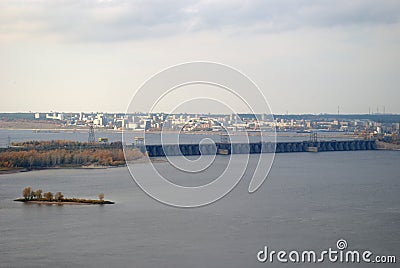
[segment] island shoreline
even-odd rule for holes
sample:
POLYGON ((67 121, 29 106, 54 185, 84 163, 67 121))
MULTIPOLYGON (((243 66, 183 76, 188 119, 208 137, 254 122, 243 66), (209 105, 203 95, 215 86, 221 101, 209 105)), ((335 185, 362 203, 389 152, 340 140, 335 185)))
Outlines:
POLYGON ((36 204, 43 205, 41 204, 50 205, 98 205, 115 204, 115 202, 109 201, 94 200, 88 199, 75 200, 63 199, 59 201, 51 200, 27 200, 23 198, 18 198, 20 199, 16 199, 13 201, 20 202, 27 204, 36 204))

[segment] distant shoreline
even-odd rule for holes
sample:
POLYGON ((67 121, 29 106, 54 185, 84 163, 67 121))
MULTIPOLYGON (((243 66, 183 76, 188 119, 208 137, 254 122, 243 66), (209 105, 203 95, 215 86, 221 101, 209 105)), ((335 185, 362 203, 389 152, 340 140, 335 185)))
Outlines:
MULTIPOLYGON (((33 132, 37 131, 38 133, 43 132, 43 133, 48 131, 55 132, 69 132, 73 131, 80 132, 87 132, 89 128, 88 127, 72 128, 18 128, 12 127, 14 128, 6 127, 0 127, 0 130, 8 130, 13 131, 18 130, 29 131, 33 131, 33 132)), ((103 131, 105 132, 109 131, 110 132, 119 132, 126 131, 139 132, 142 130, 129 130, 113 129, 109 129, 97 128, 95 129, 101 132, 103 131)))
MULTIPOLYGON (((125 167, 128 165, 124 164, 123 165, 113 166, 98 166, 96 165, 82 166, 66 167, 68 166, 51 167, 35 168, 31 169, 23 168, 13 168, 1 169, 0 167, 0 176, 2 175, 18 173, 23 172, 39 171, 44 170, 53 170, 74 169, 81 170, 79 169, 88 170, 97 170, 101 169, 120 168, 125 167)), ((161 159, 157 158, 153 158, 149 161, 146 159, 140 159, 132 161, 129 161, 130 164, 140 164, 152 162, 155 163, 161 163, 166 162, 168 161, 161 159)))
POLYGON ((10 174, 22 172, 38 171, 43 170, 49 170, 68 169, 102 169, 113 168, 124 167, 127 165, 123 164, 125 165, 113 166, 83 166, 69 167, 65 166, 53 167, 31 168, 33 169, 21 168, 16 168, 0 169, 0 175, 5 174, 10 174))
POLYGON ((377 141, 377 147, 378 145, 377 149, 380 150, 385 150, 396 151, 400 151, 400 146, 399 144, 395 144, 379 141, 377 141))

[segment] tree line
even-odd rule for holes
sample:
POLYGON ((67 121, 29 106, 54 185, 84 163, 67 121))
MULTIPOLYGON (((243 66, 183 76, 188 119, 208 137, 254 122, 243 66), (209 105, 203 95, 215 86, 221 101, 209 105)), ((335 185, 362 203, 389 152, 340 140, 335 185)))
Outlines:
POLYGON ((25 200, 42 200, 53 201, 53 200, 57 201, 61 201, 64 197, 62 193, 61 192, 57 192, 54 196, 52 192, 49 192, 43 193, 42 189, 39 189, 35 191, 30 187, 29 186, 25 188, 24 188, 22 192, 22 195, 25 200))
POLYGON ((32 140, 30 141, 16 142, 12 142, 11 145, 15 147, 21 147, 31 149, 43 150, 54 149, 77 149, 75 148, 83 149, 96 147, 105 148, 118 148, 122 149, 122 142, 118 141, 109 143, 100 143, 94 142, 94 143, 74 141, 65 140, 61 140, 41 141, 32 140))
MULTIPOLYGON (((125 164, 125 157, 122 149, 118 148, 113 148, 109 149, 103 148, 86 148, 84 149, 75 147, 75 149, 64 149, 66 148, 43 150, 32 149, 20 151, 6 151, 0 152, 0 168, 25 168, 30 169, 41 168, 77 166, 91 165, 114 166, 125 164)), ((133 160, 141 158, 142 154, 136 149, 126 150, 127 156, 129 160, 133 160)), ((52 143, 50 142, 40 142, 38 146, 45 146, 52 143)))
MULTIPOLYGON (((25 188, 24 188, 22 192, 22 194, 23 198, 27 201, 64 201, 62 200, 74 201, 74 200, 78 201, 81 199, 71 198, 64 199, 64 194, 63 196, 62 192, 57 192, 54 194, 51 192, 47 192, 43 193, 42 189, 34 190, 29 186, 25 188)), ((104 201, 104 193, 99 193, 98 197, 100 201, 104 201)))

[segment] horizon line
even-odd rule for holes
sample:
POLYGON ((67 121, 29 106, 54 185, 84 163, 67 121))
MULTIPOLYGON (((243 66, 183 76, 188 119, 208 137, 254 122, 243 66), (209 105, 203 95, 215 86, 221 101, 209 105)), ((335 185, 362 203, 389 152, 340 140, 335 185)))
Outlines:
MULTIPOLYGON (((139 111, 128 113, 124 112, 106 111, 89 111, 91 112, 83 111, 67 111, 69 112, 61 111, 49 111, 45 112, 41 111, 37 112, 29 111, 20 111, 6 112, 0 111, 0 114, 33 114, 38 113, 42 114, 57 113, 70 114, 74 113, 75 114, 80 113, 93 114, 97 114, 101 113, 106 114, 133 114, 137 113, 142 114, 148 114, 148 112, 139 111)), ((375 113, 362 113, 358 112, 352 113, 339 113, 341 114, 325 112, 315 113, 305 112, 307 113, 272 113, 272 115, 333 115, 337 116, 348 115, 400 115, 400 113, 379 113, 381 112, 375 113)), ((208 115, 206 114, 215 115, 220 115, 241 114, 252 114, 247 112, 229 113, 215 113, 193 112, 189 112, 169 113, 161 111, 149 113, 152 114, 159 114, 157 113, 166 114, 195 114, 208 115)), ((253 113, 256 114, 263 114, 261 113, 253 113)))

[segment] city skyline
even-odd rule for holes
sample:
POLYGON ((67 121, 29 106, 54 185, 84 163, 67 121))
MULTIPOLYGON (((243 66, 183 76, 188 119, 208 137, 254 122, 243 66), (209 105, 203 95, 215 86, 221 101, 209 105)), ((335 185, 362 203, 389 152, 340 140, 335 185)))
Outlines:
POLYGON ((270 130, 275 129, 280 131, 309 132, 315 130, 324 131, 359 132, 390 135, 399 133, 400 127, 400 115, 388 114, 358 114, 353 115, 339 114, 301 115, 277 114, 273 115, 261 113, 250 113, 246 114, 234 113, 228 114, 198 113, 194 114, 188 113, 94 113, 73 113, 51 112, 49 113, 30 113, 20 114, 16 113, 0 114, 1 127, 6 128, 5 122, 13 122, 15 126, 28 127, 35 129, 60 127, 61 128, 98 128, 120 130, 167 131, 176 131, 191 132, 203 131, 222 132, 225 128, 234 131, 270 130))
MULTIPOLYGON (((219 112, 197 112, 183 111, 169 112, 160 110, 160 111, 147 112, 143 111, 125 112, 127 111, 116 111, 96 110, 88 111, 83 109, 81 110, 70 110, 66 111, 58 110, 24 111, 16 111, 4 112, 0 111, 0 114, 4 115, 11 114, 45 114, 65 114, 65 115, 82 113, 87 114, 105 114, 109 115, 116 114, 125 114, 129 115, 138 114, 167 114, 176 115, 180 114, 197 115, 213 115, 250 114, 260 115, 263 113, 257 113, 235 112, 231 113, 219 112)), ((327 112, 309 113, 291 113, 288 111, 281 113, 276 113, 272 112, 271 115, 275 116, 294 115, 316 115, 314 116, 323 115, 335 116, 356 115, 400 115, 400 113, 381 112, 379 109, 375 110, 375 111, 371 109, 367 112, 344 113, 340 112, 332 113, 327 112)))

